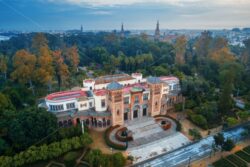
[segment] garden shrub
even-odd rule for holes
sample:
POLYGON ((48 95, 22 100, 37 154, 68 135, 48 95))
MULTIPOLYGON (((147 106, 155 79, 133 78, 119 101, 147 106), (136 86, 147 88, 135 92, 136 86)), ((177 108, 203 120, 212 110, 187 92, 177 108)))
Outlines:
POLYGON ((78 153, 76 152, 68 152, 68 153, 64 155, 63 159, 66 166, 67 167, 71 167, 75 166, 77 157, 78 157, 78 153))

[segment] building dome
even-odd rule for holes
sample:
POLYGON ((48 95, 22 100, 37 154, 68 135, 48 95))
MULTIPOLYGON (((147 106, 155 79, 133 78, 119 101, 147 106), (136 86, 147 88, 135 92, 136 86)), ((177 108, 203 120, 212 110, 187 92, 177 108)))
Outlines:
POLYGON ((161 83, 161 80, 157 77, 148 77, 147 80, 148 83, 155 84, 161 83))
POLYGON ((107 85, 107 89, 110 90, 114 90, 121 89, 123 86, 117 82, 111 82, 111 83, 107 85))

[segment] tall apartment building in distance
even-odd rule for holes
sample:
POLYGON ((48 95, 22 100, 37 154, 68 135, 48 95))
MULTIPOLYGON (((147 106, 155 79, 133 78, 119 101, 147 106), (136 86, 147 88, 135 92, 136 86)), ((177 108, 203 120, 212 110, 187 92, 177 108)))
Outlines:
POLYGON ((95 79, 87 79, 83 81, 83 88, 78 90, 64 91, 50 94, 45 99, 47 110, 56 114, 60 126, 66 126, 69 124, 76 124, 77 122, 84 121, 85 125, 94 128, 104 128, 109 126, 120 125, 135 119, 139 119, 143 117, 152 117, 156 115, 165 114, 173 108, 174 104, 181 102, 183 99, 180 93, 180 88, 179 79, 173 76, 153 77, 143 78, 141 73, 133 73, 131 76, 127 74, 121 74, 102 76, 95 79))

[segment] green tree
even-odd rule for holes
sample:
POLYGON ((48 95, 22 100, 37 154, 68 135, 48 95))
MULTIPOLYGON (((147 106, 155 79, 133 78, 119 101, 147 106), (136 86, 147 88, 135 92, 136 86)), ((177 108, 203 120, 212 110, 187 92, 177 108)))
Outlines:
POLYGON ((218 146, 222 146, 224 143, 224 139, 225 141, 224 135, 222 133, 218 133, 218 134, 214 136, 215 145, 218 146))
POLYGON ((22 150, 27 148, 31 145, 35 144, 44 137, 45 137, 53 132, 57 129, 57 120, 55 116, 51 113, 50 113, 43 109, 31 108, 27 108, 29 109, 22 110, 18 112, 15 119, 9 123, 9 127, 8 135, 14 147, 18 150, 22 150))
POLYGON ((205 117, 199 114, 193 114, 192 116, 191 114, 191 119, 194 124, 195 122, 195 124, 200 126, 205 129, 207 129, 207 121, 205 117))
POLYGON ((228 117, 226 120, 226 121, 229 126, 233 126, 237 124, 238 124, 239 121, 235 118, 233 117, 228 117))
POLYGON ((250 116, 249 112, 247 111, 239 111, 237 114, 242 121, 247 121, 250 116))
POLYGON ((121 167, 125 166, 126 160, 122 154, 123 153, 116 153, 112 155, 113 166, 117 166, 121 167))
POLYGON ((189 129, 189 135, 191 135, 192 136, 194 140, 200 140, 202 137, 200 133, 197 129, 189 129))
POLYGON ((224 72, 220 75, 224 75, 224 78, 222 80, 221 92, 219 98, 218 106, 219 112, 223 115, 227 113, 232 109, 233 105, 233 101, 231 96, 233 88, 233 79, 232 72, 230 71, 222 71, 224 72))
POLYGON ((235 146, 235 142, 234 144, 233 140, 229 139, 227 139, 222 146, 222 150, 225 151, 231 151, 235 146))
POLYGON ((9 147, 7 142, 6 144, 6 141, 1 138, 0 139, 0 154, 1 156, 4 152, 5 154, 5 152, 9 147))

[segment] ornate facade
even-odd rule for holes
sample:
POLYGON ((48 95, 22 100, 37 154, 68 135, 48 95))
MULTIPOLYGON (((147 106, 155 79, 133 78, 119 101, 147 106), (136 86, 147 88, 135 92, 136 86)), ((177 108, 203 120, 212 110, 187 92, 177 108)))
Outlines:
POLYGON ((47 96, 45 100, 48 111, 55 113, 57 117, 60 126, 66 126, 72 124, 76 124, 77 122, 84 121, 85 125, 95 128, 104 128, 112 125, 122 125, 130 120, 139 119, 142 117, 159 115, 161 114, 165 114, 174 107, 173 105, 182 101, 182 97, 180 93, 179 79, 171 76, 161 77, 153 77, 143 78, 141 73, 133 73, 131 76, 127 74, 121 74, 104 76, 94 79, 87 79, 83 81, 83 89, 67 91, 54 93, 47 96))

